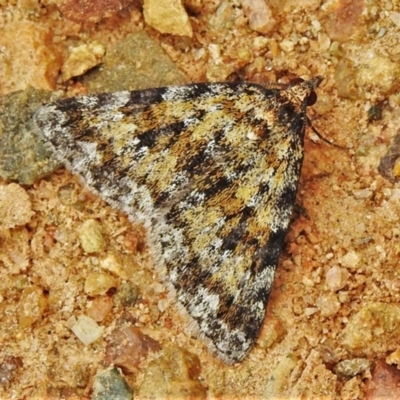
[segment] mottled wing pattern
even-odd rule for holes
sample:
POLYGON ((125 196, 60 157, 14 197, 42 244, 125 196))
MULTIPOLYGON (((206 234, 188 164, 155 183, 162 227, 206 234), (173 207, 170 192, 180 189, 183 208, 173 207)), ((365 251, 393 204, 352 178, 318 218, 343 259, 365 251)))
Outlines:
POLYGON ((193 327, 225 362, 231 363, 242 360, 254 343, 262 323, 278 260, 289 222, 298 184, 303 156, 303 142, 306 124, 306 100, 322 79, 317 78, 283 89, 276 85, 266 88, 250 83, 220 83, 192 85, 77 97, 63 100, 42 107, 35 115, 35 120, 54 147, 57 157, 112 205, 121 209, 133 220, 142 219, 149 231, 149 238, 158 269, 167 277, 180 303, 193 319, 193 327))

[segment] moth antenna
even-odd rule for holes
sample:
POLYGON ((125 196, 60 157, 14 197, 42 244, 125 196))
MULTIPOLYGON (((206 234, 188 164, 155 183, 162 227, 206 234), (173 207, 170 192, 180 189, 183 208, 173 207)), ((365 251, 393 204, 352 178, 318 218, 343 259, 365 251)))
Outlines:
POLYGON ((319 132, 312 124, 312 123, 309 117, 307 117, 307 121, 308 125, 312 130, 318 137, 321 140, 327 144, 342 150, 347 150, 346 147, 342 146, 339 145, 327 139, 322 135, 319 132))

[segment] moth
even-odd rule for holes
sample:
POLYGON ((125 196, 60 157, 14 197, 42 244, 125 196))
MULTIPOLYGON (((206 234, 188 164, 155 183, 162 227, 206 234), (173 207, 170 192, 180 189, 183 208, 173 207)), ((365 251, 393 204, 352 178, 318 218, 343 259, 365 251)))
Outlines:
POLYGON ((290 85, 271 84, 266 87, 246 82, 224 83, 202 83, 143 90, 89 95, 65 99, 41 107, 33 118, 53 148, 55 156, 109 204, 125 212, 132 221, 142 221, 147 229, 149 246, 157 269, 175 295, 179 306, 191 317, 189 331, 197 334, 207 342, 209 349, 226 362, 231 364, 242 360, 255 343, 263 322, 278 260, 284 241, 296 196, 304 152, 304 137, 307 124, 306 105, 323 78, 317 77, 290 85))

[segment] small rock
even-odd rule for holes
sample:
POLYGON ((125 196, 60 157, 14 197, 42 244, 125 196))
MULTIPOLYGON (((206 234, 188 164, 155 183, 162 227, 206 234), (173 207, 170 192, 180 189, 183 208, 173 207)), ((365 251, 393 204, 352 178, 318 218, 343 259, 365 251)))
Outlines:
POLYGON ((138 297, 139 293, 137 285, 134 284, 129 282, 128 282, 121 284, 117 292, 114 297, 115 301, 119 303, 124 307, 132 307, 136 304, 138 297))
POLYGON ((6 29, 0 29, 1 66, 0 71, 0 96, 20 90, 24 90, 30 87, 37 89, 51 90, 55 89, 58 73, 61 63, 61 58, 53 41, 53 33, 51 29, 45 28, 43 23, 37 23, 32 20, 15 18, 15 21, 8 23, 6 29))
POLYGON ((68 206, 72 206, 76 205, 78 200, 77 197, 77 189, 75 184, 71 183, 59 187, 58 192, 58 196, 61 203, 68 206))
POLYGON ((227 34, 231 30, 234 28, 235 23, 237 16, 237 14, 233 4, 231 1, 224 0, 220 1, 217 10, 210 17, 207 23, 212 31, 216 31, 218 37, 223 34, 227 34))
POLYGON ((397 348, 396 350, 387 356, 385 360, 387 364, 395 364, 400 365, 400 348, 397 348))
POLYGON ((375 367, 373 370, 371 379, 366 382, 366 400, 389 399, 400 399, 400 371, 395 367, 391 366, 387 364, 382 360, 379 361, 378 360, 375 367))
POLYGON ((134 257, 130 255, 118 254, 111 252, 107 252, 107 255, 104 257, 99 259, 99 265, 103 270, 108 271, 116 275, 122 279, 127 280, 131 279, 137 272, 139 267, 137 262, 134 257))
POLYGON ((369 188, 365 188, 360 190, 355 190, 353 191, 353 195, 358 199, 367 199, 372 197, 373 193, 369 188))
POLYGON ((335 79, 335 86, 340 97, 354 99, 358 99, 360 95, 359 90, 356 84, 356 71, 354 66, 349 62, 345 60, 340 60, 337 64, 334 75, 335 79))
POLYGON ((113 368, 102 372, 96 375, 93 385, 93 393, 91 399, 94 400, 109 400, 113 399, 118 400, 133 400, 133 390, 129 386, 117 368, 113 368))
POLYGON ((352 317, 342 332, 341 341, 344 347, 352 354, 363 357, 386 353, 396 348, 400 345, 400 338, 398 334, 400 327, 400 306, 395 304, 377 303, 372 303, 362 307, 358 313, 352 317))
POLYGON ((55 169, 58 164, 48 146, 44 137, 39 130, 34 126, 31 117, 34 112, 42 103, 51 101, 56 97, 53 92, 41 91, 30 88, 24 91, 15 92, 0 98, 0 175, 3 179, 17 182, 24 185, 31 185, 41 178, 50 173, 55 169))
POLYGON ((123 328, 113 330, 109 337, 107 339, 107 345, 105 353, 105 361, 106 365, 113 364, 132 371, 136 371, 141 360, 146 357, 149 351, 156 352, 162 348, 159 343, 141 332, 138 328, 131 326, 123 328))
POLYGON ((103 273, 99 273, 93 272, 88 275, 85 281, 84 290, 86 294, 90 296, 103 295, 107 293, 111 288, 118 286, 118 281, 113 277, 107 274, 103 273))
POLYGON ((328 340, 327 340, 319 346, 318 349, 321 359, 324 364, 329 364, 331 365, 339 362, 340 358, 340 354, 339 353, 336 345, 332 342, 328 340))
POLYGON ((386 94, 391 93, 398 89, 398 82, 400 78, 400 67, 397 62, 392 61, 389 57, 383 56, 376 53, 372 50, 368 50, 366 54, 360 55, 362 62, 357 66, 356 83, 358 87, 362 88, 369 87, 373 87, 374 91, 378 91, 382 94, 386 94))
POLYGON ((358 254, 354 251, 351 251, 347 253, 341 258, 340 263, 343 267, 350 269, 355 269, 358 267, 360 260, 360 258, 358 254))
POLYGON ((6 274, 9 278, 14 275, 12 279, 21 284, 24 285, 26 281, 26 275, 24 274, 32 264, 32 232, 25 227, 13 230, 0 229, 0 243, 1 241, 0 262, 3 270, 3 274, 6 274), (19 275, 22 279, 18 279, 19 275))
POLYGON ((15 378, 17 372, 23 365, 21 357, 17 357, 9 355, 6 355, 0 363, 0 384, 6 391, 15 378))
POLYGON ((92 301, 87 309, 87 315, 91 318, 97 322, 103 321, 111 311, 113 307, 113 301, 111 297, 105 296, 99 296, 92 301))
POLYGON ((370 49, 359 55, 359 59, 358 63, 341 59, 337 64, 335 71, 335 81, 339 96, 354 99, 364 98, 369 89, 373 88, 374 92, 379 93, 383 96, 398 91, 399 87, 400 67, 397 63, 393 61, 387 56, 380 55, 370 49))
POLYGON ((350 37, 356 35, 360 36, 367 25, 362 17, 366 10, 366 3, 362 0, 340 0, 330 3, 330 6, 325 15, 328 17, 323 23, 331 40, 335 40, 340 42, 344 42, 348 41, 350 37))
POLYGON ((19 313, 18 317, 19 321, 19 327, 24 328, 29 327, 42 318, 43 314, 47 307, 48 303, 46 296, 44 294, 42 289, 36 286, 31 286, 24 289, 21 296, 19 303, 18 309, 19 313))
POLYGON ((329 288, 331 291, 335 292, 343 288, 347 283, 348 279, 350 275, 348 271, 344 268, 342 268, 338 266, 333 266, 327 271, 326 276, 326 284, 329 288))
POLYGON ((363 372, 368 370, 370 366, 369 360, 362 358, 356 358, 349 360, 344 360, 340 362, 335 366, 334 370, 336 374, 337 374, 339 378, 350 378, 355 376, 363 372))
POLYGON ((200 362, 197 356, 183 349, 175 347, 169 347, 164 349, 161 355, 158 359, 151 362, 145 372, 145 376, 137 394, 139 398, 148 399, 163 399, 167 398, 171 399, 184 398, 206 399, 207 390, 202 384, 199 379, 201 368, 200 362))
POLYGON ((264 391, 264 397, 267 399, 274 399, 283 398, 282 394, 289 383, 290 376, 301 360, 297 356, 293 354, 287 354, 286 356, 280 357, 278 364, 272 370, 269 374, 266 379, 266 385, 264 391))
POLYGON ((88 71, 82 78, 83 85, 86 85, 91 93, 112 92, 123 90, 136 90, 189 83, 190 79, 182 73, 157 42, 150 38, 148 34, 143 30, 127 36, 113 47, 107 48, 107 52, 100 67, 88 71), (134 65, 131 64, 134 59, 134 65))
POLYGON ((82 342, 86 346, 98 340, 103 334, 104 328, 98 325, 93 319, 89 317, 81 314, 78 318, 72 317, 67 321, 67 325, 72 331, 82 342))
POLYGON ((29 196, 23 188, 17 184, 12 183, 8 185, 0 185, 0 228, 13 228, 27 224, 34 214, 29 196))
POLYGON ((360 385, 361 377, 355 376, 355 377, 348 379, 350 380, 345 380, 340 383, 344 384, 341 386, 340 393, 337 393, 335 398, 342 399, 346 399, 350 400, 357 399, 365 399, 363 391, 365 385, 361 384, 360 385))
POLYGON ((299 377, 290 385, 286 398, 284 395, 283 398, 292 399, 336 399, 337 381, 337 376, 334 374, 323 364, 321 356, 319 352, 315 350, 311 350, 305 361, 305 368, 302 364, 302 369, 299 377))
POLYGON ((167 1, 151 0, 144 0, 143 11, 146 23, 160 32, 175 35, 192 37, 193 33, 189 18, 182 4, 181 0, 171 0, 167 1))
POLYGON ((321 313, 321 315, 325 317, 329 317, 334 315, 339 311, 340 307, 340 303, 337 299, 337 296, 333 293, 323 293, 318 297, 316 301, 316 305, 321 313))
POLYGON ((265 349, 271 348, 275 344, 281 341, 286 333, 286 331, 282 323, 279 319, 275 318, 268 319, 268 324, 265 324, 258 340, 258 345, 265 349))
POLYGON ((400 13, 396 11, 392 11, 391 13, 390 11, 390 15, 389 17, 394 24, 398 27, 400 27, 400 13))
POLYGON ((273 17, 272 11, 268 6, 266 0, 243 0, 242 5, 245 16, 249 19, 249 25, 252 30, 265 34, 271 33, 276 25, 276 21, 273 17))
POLYGON ((96 23, 106 18, 111 17, 131 4, 133 0, 56 0, 55 2, 65 18, 80 23, 96 23))
POLYGON ((279 43, 279 47, 284 51, 286 52, 284 53, 289 53, 293 51, 295 46, 295 43, 292 41, 288 39, 284 39, 279 43))
POLYGON ((66 81, 73 77, 82 75, 89 70, 94 67, 100 64, 105 52, 104 46, 96 42, 82 44, 72 49, 69 55, 62 68, 62 77, 64 81, 66 81))
POLYGON ((369 108, 367 113, 368 117, 368 121, 370 122, 382 120, 383 115, 382 115, 384 103, 385 102, 381 102, 377 104, 374 104, 369 108))
POLYGON ((98 253, 104 250, 106 244, 102 234, 102 228, 100 224, 95 220, 89 219, 82 224, 78 229, 78 235, 81 245, 83 249, 86 253, 98 253))

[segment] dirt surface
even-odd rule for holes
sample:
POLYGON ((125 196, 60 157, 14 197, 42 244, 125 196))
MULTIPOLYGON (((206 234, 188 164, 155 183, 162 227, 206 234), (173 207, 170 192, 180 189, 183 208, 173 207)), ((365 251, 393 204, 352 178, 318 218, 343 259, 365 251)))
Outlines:
MULTIPOLYGON (((309 130, 298 198, 299 210, 294 217, 279 264, 264 326, 254 349, 244 361, 229 367, 211 355, 202 341, 188 335, 185 322, 165 290, 149 257, 144 228, 130 223, 122 212, 115 210, 90 192, 78 178, 62 169, 28 187, 1 180, 0 201, 0 397, 6 399, 63 399, 102 398, 95 389, 99 374, 116 364, 137 399, 152 397, 150 388, 157 384, 156 397, 218 398, 321 399, 372 399, 386 381, 371 374, 376 363, 384 370, 383 361, 397 366, 400 340, 395 333, 400 322, 399 234, 400 190, 397 183, 397 152, 391 148, 400 122, 399 103, 400 14, 392 2, 289 0, 284 2, 234 1, 187 0, 168 23, 174 27, 173 35, 157 30, 157 17, 148 26, 142 12, 150 13, 152 5, 134 1, 0 1, 0 95, 31 87, 48 90, 62 89, 68 96, 92 91, 82 75, 91 68, 100 68, 106 57, 131 34, 146 34, 174 62, 167 69, 174 74, 167 84, 175 83, 245 79, 261 83, 320 75, 325 78, 318 90, 318 101, 308 113, 313 125, 327 139, 340 147, 325 143, 309 130), (385 162, 386 174, 377 171, 381 160, 390 149, 390 162, 385 162), (90 318, 89 339, 81 336, 88 320, 81 316, 90 318), (131 357, 121 357, 125 345, 131 357)), ((143 59, 135 59, 134 52, 129 53, 132 73, 142 77, 138 88, 162 86, 152 73, 158 69, 166 78, 165 65, 154 60, 143 75, 143 59)))

